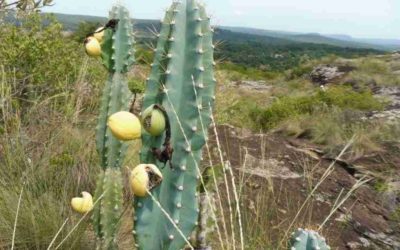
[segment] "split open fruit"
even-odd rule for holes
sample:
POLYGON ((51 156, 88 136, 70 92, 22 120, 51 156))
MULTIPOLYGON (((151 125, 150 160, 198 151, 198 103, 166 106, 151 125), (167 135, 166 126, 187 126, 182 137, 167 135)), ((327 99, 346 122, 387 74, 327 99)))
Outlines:
POLYGON ((134 168, 131 172, 130 177, 130 181, 131 189, 135 196, 142 197, 147 196, 148 192, 161 183, 163 178, 162 174, 156 166, 152 164, 140 164, 134 168))
POLYGON ((86 37, 85 43, 84 41, 86 53, 90 56, 95 57, 97 57, 101 55, 101 47, 99 41, 94 37, 88 37, 87 39, 86 37))
POLYGON ((142 123, 145 130, 153 136, 157 136, 161 135, 164 131, 166 127, 166 120, 164 115, 162 111, 154 106, 155 105, 152 105, 146 109, 145 110, 142 115, 142 123))
POLYGON ((91 194, 87 192, 82 192, 82 197, 76 197, 71 200, 71 205, 74 211, 75 211, 82 214, 86 213, 92 210, 93 208, 93 199, 91 194))

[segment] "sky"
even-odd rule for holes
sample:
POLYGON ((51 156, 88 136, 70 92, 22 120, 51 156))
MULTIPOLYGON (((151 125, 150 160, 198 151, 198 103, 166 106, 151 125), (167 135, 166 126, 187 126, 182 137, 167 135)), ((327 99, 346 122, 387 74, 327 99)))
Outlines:
MULTIPOLYGON (((272 30, 278 30, 307 33, 336 34, 344 34, 360 38, 400 39, 400 0, 203 0, 216 25, 248 27, 272 30)), ((133 18, 148 19, 162 19, 164 10, 173 2, 171 0, 59 0, 54 0, 55 5, 44 10, 50 12, 73 14, 79 14, 99 16, 107 16, 108 10, 116 1, 123 2, 131 10, 133 18)))

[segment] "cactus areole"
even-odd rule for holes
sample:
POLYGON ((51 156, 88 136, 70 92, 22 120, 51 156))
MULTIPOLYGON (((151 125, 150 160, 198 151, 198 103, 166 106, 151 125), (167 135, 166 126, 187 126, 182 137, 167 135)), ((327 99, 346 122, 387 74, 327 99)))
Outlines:
MULTIPOLYGON (((156 165, 162 172, 163 180, 160 185, 151 190, 151 196, 141 197, 135 197, 134 233, 137 249, 153 250, 166 249, 174 250, 183 248, 194 229, 198 220, 199 206, 196 192, 200 173, 199 166, 203 147, 207 139, 207 131, 211 121, 211 112, 214 100, 214 94, 216 82, 214 78, 213 65, 213 46, 212 41, 213 31, 203 5, 194 0, 188 0, 180 2, 174 2, 167 12, 162 23, 150 75, 147 82, 142 112, 148 114, 148 108, 157 104, 165 110, 169 125, 164 133, 151 133, 142 133, 142 146, 140 157, 142 163, 156 165), (164 156, 169 157, 170 167, 166 167, 165 160, 164 156)), ((151 127, 151 118, 147 118, 148 124, 143 125, 151 127)))

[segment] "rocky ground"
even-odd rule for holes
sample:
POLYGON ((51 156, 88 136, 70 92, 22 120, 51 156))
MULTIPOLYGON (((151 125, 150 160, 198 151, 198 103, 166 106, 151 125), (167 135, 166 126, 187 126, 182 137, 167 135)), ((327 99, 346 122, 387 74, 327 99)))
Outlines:
MULTIPOLYGON (((242 201, 243 209, 251 212, 258 205, 255 205, 266 190, 275 190, 272 205, 276 206, 277 212, 268 223, 271 228, 276 228, 272 234, 282 234, 281 228, 287 228, 312 190, 322 178, 326 178, 311 197, 297 219, 293 226, 300 227, 318 228, 330 214, 333 208, 359 181, 367 180, 367 183, 356 190, 334 212, 321 231, 327 238, 333 249, 400 249, 400 142, 387 143, 382 151, 356 158, 352 158, 345 153, 339 158, 335 155, 325 153, 324 147, 312 144, 308 140, 288 138, 275 133, 267 134, 257 134, 245 129, 239 129, 225 124, 217 129, 225 157, 230 163, 238 179, 243 180, 247 189, 242 201), (279 228, 273 227, 279 224, 279 228)), ((400 119, 400 86, 372 86, 373 95, 386 100, 389 104, 384 111, 366 113, 364 119, 378 119, 383 122, 398 123, 400 119)), ((319 65, 311 72, 309 79, 316 84, 327 87, 331 84, 336 84, 355 68, 330 65, 319 65)), ((244 81, 230 84, 241 89, 270 92, 271 86, 261 81, 244 81)), ((217 152, 215 136, 211 140, 214 152, 217 152)), ((399 61, 400 55, 393 54, 393 58, 399 61)), ((254 216, 259 212, 254 211, 254 216)))
MULTIPOLYGON (((400 249, 400 228, 399 220, 394 215, 400 204, 400 154, 379 153, 375 155, 365 156, 350 162, 345 159, 345 155, 341 158, 336 160, 324 154, 323 150, 305 141, 290 139, 285 139, 278 135, 272 135, 254 134, 246 130, 235 128, 227 125, 218 127, 218 133, 226 159, 230 159, 230 163, 236 174, 238 179, 245 179, 246 186, 251 190, 250 195, 246 195, 242 201, 242 206, 248 206, 243 209, 251 211, 257 201, 257 194, 268 189, 271 182, 275 190, 279 190, 274 200, 278 210, 282 212, 284 216, 278 215, 270 221, 271 225, 282 223, 282 228, 289 227, 289 218, 293 218, 310 193, 310 188, 316 185, 332 164, 332 171, 322 183, 308 202, 307 208, 302 211, 294 226, 299 227, 306 227, 317 228, 327 217, 331 211, 340 193, 345 194, 362 178, 366 178, 370 180, 367 184, 362 186, 351 195, 337 210, 322 229, 322 233, 326 236, 330 245, 335 249, 400 249), (377 189, 377 180, 381 180, 382 175, 390 175, 391 180, 384 190, 377 189)), ((387 146, 393 147, 400 153, 400 144, 387 146)), ((216 150, 214 137, 214 152, 216 150)))

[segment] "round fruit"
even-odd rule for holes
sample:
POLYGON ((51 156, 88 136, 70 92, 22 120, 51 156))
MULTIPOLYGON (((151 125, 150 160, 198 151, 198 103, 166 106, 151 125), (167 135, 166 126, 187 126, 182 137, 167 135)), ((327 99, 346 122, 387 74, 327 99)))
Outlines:
POLYGON ((161 183, 163 178, 161 173, 155 165, 151 164, 140 164, 134 168, 131 172, 130 177, 130 181, 131 189, 135 196, 141 197, 145 197, 149 191, 150 191, 161 183))
POLYGON ((100 27, 94 32, 94 36, 98 41, 100 44, 103 40, 104 36, 104 27, 100 27))
POLYGON ((133 114, 129 112, 125 111, 115 113, 108 118, 108 122, 107 124, 111 131, 114 136, 120 140, 125 141, 127 141, 137 139, 141 137, 141 124, 139 119, 133 114))
POLYGON ((153 136, 158 136, 162 134, 165 131, 166 123, 165 117, 163 113, 160 109, 156 108, 152 105, 145 110, 142 115, 142 123, 145 130, 153 136))
POLYGON ((87 192, 82 192, 82 197, 76 197, 71 200, 71 205, 74 211, 78 212, 79 213, 84 214, 92 210, 93 208, 93 199, 91 194, 87 192))
POLYGON ((87 37, 85 41, 85 48, 86 52, 89 56, 96 57, 100 56, 101 54, 101 47, 99 42, 96 38, 92 37, 87 37))

